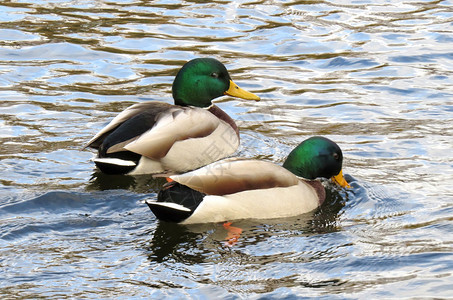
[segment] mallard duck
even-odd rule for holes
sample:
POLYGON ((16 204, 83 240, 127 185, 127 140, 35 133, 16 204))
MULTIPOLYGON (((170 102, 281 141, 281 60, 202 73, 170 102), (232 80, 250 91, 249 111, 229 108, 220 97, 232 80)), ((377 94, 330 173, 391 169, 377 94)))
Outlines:
POLYGON ((240 88, 232 81, 228 72, 224 65, 216 59, 208 58, 197 58, 188 62, 180 69, 175 78, 172 87, 172 91, 175 105, 161 102, 150 101, 132 105, 118 115, 105 127, 92 138, 85 147, 90 147, 98 150, 98 154, 94 161, 96 165, 102 172, 112 174, 127 174, 131 175, 144 174, 179 173, 195 169, 231 155, 239 145, 239 130, 233 119, 218 107, 212 104, 213 99, 225 95, 251 100, 261 100, 258 96, 240 88))
POLYGON ((325 190, 321 182, 316 179, 320 177, 329 178, 342 187, 350 187, 343 175, 342 168, 343 155, 341 150, 337 144, 327 138, 316 136, 305 140, 291 152, 282 166, 269 162, 256 160, 231 159, 225 159, 187 173, 179 175, 170 176, 170 180, 159 193, 157 201, 145 200, 149 207, 159 220, 186 224, 230 221, 240 219, 263 219, 287 217, 294 216, 311 211, 321 205, 325 199, 325 190))

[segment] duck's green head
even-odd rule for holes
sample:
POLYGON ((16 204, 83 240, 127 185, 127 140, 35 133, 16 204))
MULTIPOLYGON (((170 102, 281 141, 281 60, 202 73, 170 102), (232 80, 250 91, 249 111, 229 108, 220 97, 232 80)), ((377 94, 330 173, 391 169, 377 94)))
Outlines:
POLYGON ((288 156, 282 167, 287 169, 296 175, 308 179, 315 179, 319 177, 330 178, 339 185, 343 187, 350 187, 344 178, 342 171, 342 164, 343 156, 340 147, 332 141, 324 137, 316 136, 304 141, 293 150, 288 156))
POLYGON ((175 104, 185 106, 208 107, 212 104, 212 100, 223 95, 228 95, 249 100, 260 100, 259 97, 238 87, 231 79, 227 70, 223 64, 217 60, 212 58, 197 58, 186 63, 179 71, 173 83, 172 90, 175 104))

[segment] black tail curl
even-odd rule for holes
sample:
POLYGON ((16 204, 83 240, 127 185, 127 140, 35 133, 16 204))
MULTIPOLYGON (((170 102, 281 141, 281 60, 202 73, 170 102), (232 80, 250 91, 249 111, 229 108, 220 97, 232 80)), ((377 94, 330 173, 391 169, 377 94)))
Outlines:
POLYGON ((163 221, 179 223, 191 216, 203 199, 206 194, 199 192, 179 183, 173 181, 164 185, 163 189, 158 194, 158 198, 157 202, 146 202, 151 210, 158 219, 163 221), (182 206, 189 210, 185 210, 163 205, 166 203, 174 203, 182 206))

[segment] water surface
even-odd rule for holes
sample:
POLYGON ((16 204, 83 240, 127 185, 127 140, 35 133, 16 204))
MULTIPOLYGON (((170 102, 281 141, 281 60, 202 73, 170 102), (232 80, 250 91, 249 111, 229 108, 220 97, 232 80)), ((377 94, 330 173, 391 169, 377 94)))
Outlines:
POLYGON ((217 1, 206 3, 195 1, 24 1, 3 1, 0 5, 0 164, 2 169, 0 207, 0 295, 4 298, 163 298, 293 298, 297 297, 354 298, 453 297, 453 192, 453 159, 451 155, 453 136, 453 15, 451 1, 217 1), (224 97, 216 103, 239 123, 242 143, 236 155, 282 163, 292 148, 311 135, 323 135, 336 141, 345 153, 344 170, 353 188, 345 191, 328 185, 328 199, 319 210, 293 218, 262 221, 246 220, 233 223, 244 231, 233 248, 225 244, 226 231, 220 223, 186 227, 157 221, 143 201, 155 197, 163 182, 146 176, 108 176, 98 173, 90 160, 95 152, 82 149, 84 144, 120 111, 139 101, 156 100, 172 103, 171 84, 176 72, 186 61, 196 57, 215 57, 226 65, 233 79, 242 87, 263 97, 261 102, 250 102, 224 97))

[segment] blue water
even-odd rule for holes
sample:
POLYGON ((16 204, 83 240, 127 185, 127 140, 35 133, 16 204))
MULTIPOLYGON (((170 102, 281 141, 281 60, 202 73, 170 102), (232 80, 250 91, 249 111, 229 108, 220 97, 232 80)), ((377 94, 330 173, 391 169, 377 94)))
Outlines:
POLYGON ((170 1, 26 1, 0 3, 0 167, 0 295, 1 299, 32 298, 102 298, 106 299, 163 298, 225 299, 308 298, 346 299, 381 298, 453 298, 453 160, 452 156, 453 126, 453 13, 451 1, 333 1, 329 2, 217 1, 207 3, 170 1), (292 148, 311 135, 324 135, 336 141, 344 151, 344 171, 353 188, 344 191, 328 184, 328 198, 320 209, 298 217, 263 221, 245 220, 232 223, 244 231, 234 246, 226 244, 227 233, 222 224, 183 226, 157 221, 143 201, 155 197, 164 180, 143 176, 109 176, 98 173, 91 161, 95 152, 82 149, 85 143, 118 113, 133 103, 148 100, 171 102, 171 82, 181 64, 195 57, 215 57, 226 65, 235 83, 263 97, 261 102, 250 102, 224 97, 216 102, 239 124, 242 141, 236 155, 282 163, 292 148))

